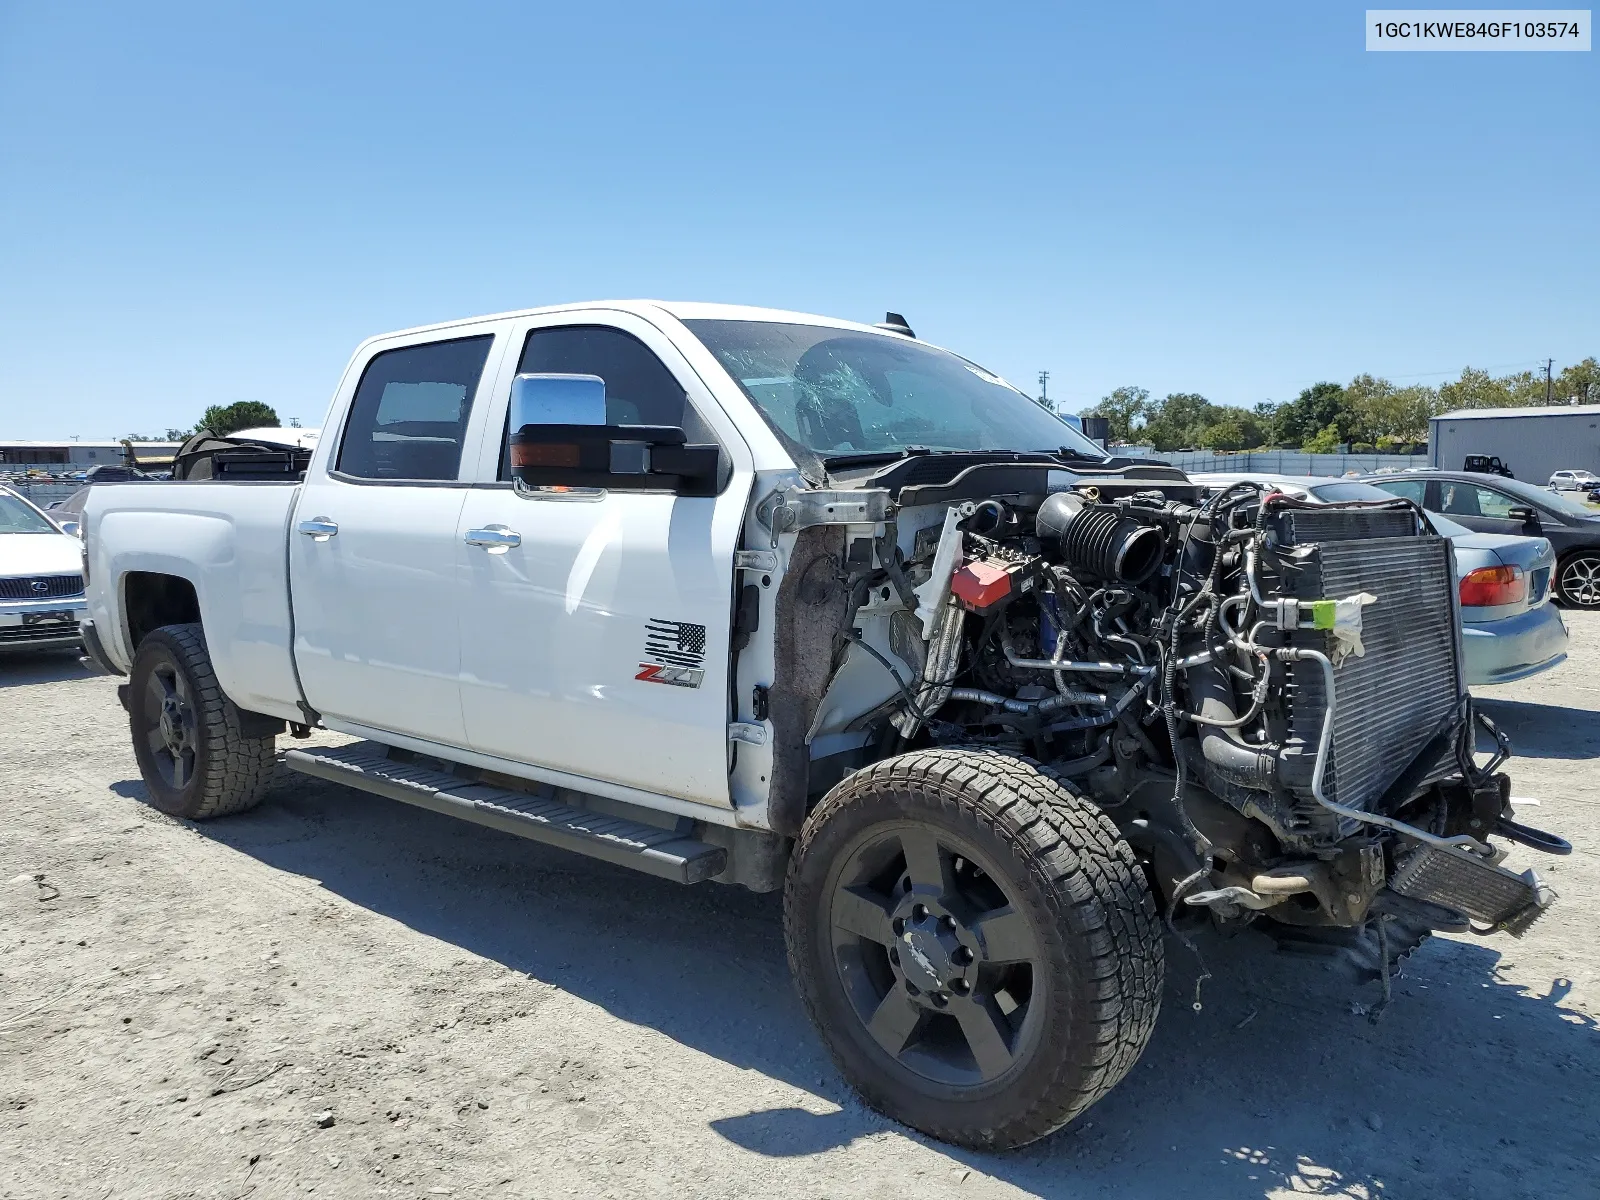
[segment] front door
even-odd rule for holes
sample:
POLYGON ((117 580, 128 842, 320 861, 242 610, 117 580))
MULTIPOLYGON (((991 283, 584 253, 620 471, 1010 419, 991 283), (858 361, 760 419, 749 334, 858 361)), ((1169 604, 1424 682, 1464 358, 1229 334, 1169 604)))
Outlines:
POLYGON ((484 482, 468 493, 459 523, 460 594, 463 598, 461 696, 469 745, 481 753, 640 790, 718 806, 729 806, 727 728, 730 710, 728 668, 735 551, 751 479, 742 442, 664 335, 639 318, 609 313, 615 324, 563 325, 553 316, 531 325, 501 372, 483 455, 484 482), (681 426, 693 442, 719 442, 725 458, 721 493, 711 498, 614 489, 601 493, 520 493, 510 485, 504 450, 505 416, 511 377, 522 372, 593 374, 605 380, 609 423, 681 426))
POLYGON ((1440 497, 1438 510, 1460 524, 1479 532, 1515 535, 1536 533, 1537 518, 1531 523, 1520 517, 1511 517, 1512 510, 1537 511, 1532 504, 1500 490, 1474 483, 1444 479, 1433 481, 1439 489, 1440 497))
POLYGON ((482 421, 472 422, 473 404, 489 363, 495 337, 489 334, 380 349, 363 366, 341 430, 327 430, 297 506, 289 545, 296 664, 307 701, 326 718, 460 747, 466 740, 459 693, 460 646, 456 581, 459 518, 470 487, 460 479, 463 460, 472 468, 482 421))

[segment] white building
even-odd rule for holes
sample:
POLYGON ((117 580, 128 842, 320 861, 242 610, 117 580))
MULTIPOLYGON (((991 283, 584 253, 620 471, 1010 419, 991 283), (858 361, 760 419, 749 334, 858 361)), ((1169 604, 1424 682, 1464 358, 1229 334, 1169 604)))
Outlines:
POLYGON ((1600 405, 1556 405, 1540 407, 1462 410, 1430 418, 1429 464, 1440 469, 1461 470, 1467 455, 1497 456, 1520 480, 1543 485, 1556 470, 1580 469, 1600 473, 1600 405))

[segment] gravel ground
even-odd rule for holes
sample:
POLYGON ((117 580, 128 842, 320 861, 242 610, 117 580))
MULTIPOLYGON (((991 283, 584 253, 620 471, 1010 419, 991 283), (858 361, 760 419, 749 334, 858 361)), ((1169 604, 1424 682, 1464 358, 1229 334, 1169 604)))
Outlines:
POLYGON ((1410 960, 1380 1025, 1360 1014, 1376 996, 1329 963, 1278 954, 1257 934, 1201 944, 1213 977, 1193 1012, 1194 963, 1172 944, 1165 1009, 1153 1044, 1128 1080, 1073 1128, 1009 1156, 959 1152, 911 1134, 861 1107, 833 1074, 794 997, 785 970, 777 898, 706 885, 688 890, 284 772, 261 810, 201 826, 169 819, 146 805, 111 679, 87 677, 63 655, 0 659, 0 815, 0 1196, 9 1197, 482 1196, 765 1196, 1038 1195, 1069 1197, 1549 1197, 1599 1194, 1600 960, 1592 919, 1600 902, 1600 682, 1600 614, 1574 614, 1570 662, 1531 681, 1482 691, 1486 708, 1517 742, 1514 792, 1544 801, 1523 815, 1579 844, 1574 856, 1537 862, 1563 899, 1524 939, 1435 938, 1410 960))

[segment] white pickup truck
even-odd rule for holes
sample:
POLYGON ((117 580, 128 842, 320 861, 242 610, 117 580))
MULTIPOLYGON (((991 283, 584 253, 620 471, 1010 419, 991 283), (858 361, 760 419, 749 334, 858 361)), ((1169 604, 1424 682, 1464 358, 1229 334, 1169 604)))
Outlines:
POLYGON ((1559 854, 1566 843, 1514 821, 1506 777, 1471 751, 1478 716, 1463 685, 1450 550, 1408 501, 1313 506, 1248 483, 1209 496, 1167 465, 1115 459, 987 370, 917 339, 894 313, 882 326, 718 305, 621 302, 524 311, 388 335, 363 343, 348 366, 308 462, 230 448, 184 483, 94 488, 84 520, 90 656, 120 675, 139 767, 157 807, 188 819, 216 817, 255 805, 277 763, 275 737, 321 727, 360 739, 342 747, 289 749, 284 766, 680 881, 784 888, 790 963, 806 1006, 843 1073, 872 1105, 930 1134, 974 1147, 1016 1146, 1058 1129, 1116 1084, 1147 1044, 1163 990, 1162 927, 1256 923, 1284 940, 1364 952, 1375 980, 1433 929, 1525 930, 1552 898, 1534 874, 1506 871, 1490 835, 1559 854))

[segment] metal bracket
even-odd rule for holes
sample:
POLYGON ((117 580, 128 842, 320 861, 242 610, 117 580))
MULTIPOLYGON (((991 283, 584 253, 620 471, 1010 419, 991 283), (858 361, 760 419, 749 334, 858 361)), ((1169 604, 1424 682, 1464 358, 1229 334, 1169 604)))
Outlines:
POLYGON ((744 722, 737 722, 728 724, 727 731, 728 740, 745 743, 756 746, 763 746, 767 744, 767 727, 763 724, 744 722))
POLYGON ((757 506, 756 518, 775 535, 789 530, 821 525, 850 524, 876 524, 889 520, 891 507, 888 489, 827 490, 788 488, 768 496, 757 506))
POLYGON ((778 567, 778 555, 772 550, 735 550, 733 560, 734 569, 774 573, 778 567))

